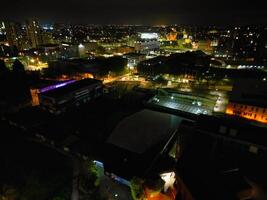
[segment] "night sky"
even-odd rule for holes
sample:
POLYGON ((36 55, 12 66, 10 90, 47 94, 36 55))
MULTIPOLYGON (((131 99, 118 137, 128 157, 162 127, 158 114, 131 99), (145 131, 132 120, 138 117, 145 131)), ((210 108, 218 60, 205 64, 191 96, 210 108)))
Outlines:
POLYGON ((10 20, 23 21, 27 18, 35 17, 44 22, 59 22, 82 23, 107 24, 113 23, 116 24, 149 24, 153 25, 158 24, 185 24, 208 25, 256 24, 267 24, 267 7, 264 5, 266 0, 194 0, 40 0, 2 0, 0 8, 0 20, 10 20))

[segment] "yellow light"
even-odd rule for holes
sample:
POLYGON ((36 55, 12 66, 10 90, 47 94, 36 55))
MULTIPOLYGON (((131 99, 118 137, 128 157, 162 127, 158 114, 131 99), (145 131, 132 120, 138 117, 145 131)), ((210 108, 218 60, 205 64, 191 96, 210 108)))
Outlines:
POLYGON ((33 63, 36 61, 32 58, 31 60, 30 58, 30 62, 33 63))

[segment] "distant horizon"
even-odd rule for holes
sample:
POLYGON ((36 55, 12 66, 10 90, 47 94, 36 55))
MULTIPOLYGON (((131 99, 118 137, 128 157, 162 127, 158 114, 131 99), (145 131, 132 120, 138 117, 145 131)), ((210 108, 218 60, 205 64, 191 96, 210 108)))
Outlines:
POLYGON ((0 22, 14 22, 22 24, 26 24, 25 23, 27 20, 32 19, 36 20, 43 26, 49 25, 52 26, 55 24, 74 25, 83 25, 102 26, 148 26, 152 27, 169 26, 187 26, 194 27, 192 26, 198 27, 202 27, 209 28, 207 27, 226 28, 230 28, 237 26, 241 27, 252 26, 259 27, 257 26, 263 27, 267 27, 267 22, 266 24, 262 23, 255 23, 235 24, 203 24, 183 23, 176 23, 156 24, 152 24, 127 23, 105 23, 107 24, 101 23, 97 23, 87 22, 89 23, 83 22, 65 22, 53 20, 40 20, 39 18, 35 17, 29 17, 31 18, 27 18, 18 20, 10 19, 5 19, 7 20, 0 19, 0 22))

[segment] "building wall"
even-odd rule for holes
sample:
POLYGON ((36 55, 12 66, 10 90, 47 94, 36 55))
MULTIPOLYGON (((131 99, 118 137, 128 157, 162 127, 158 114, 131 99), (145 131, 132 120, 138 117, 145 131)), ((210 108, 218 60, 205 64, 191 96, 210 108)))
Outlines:
POLYGON ((86 87, 81 88, 75 91, 69 93, 57 98, 53 98, 41 93, 39 97, 40 103, 40 104, 43 109, 55 114, 59 114, 65 111, 70 107, 74 106, 78 106, 102 95, 103 90, 102 86, 103 85, 99 83, 99 84, 90 85, 86 87))
POLYGON ((35 48, 41 44, 42 44, 41 27, 40 29, 39 22, 35 20, 27 20, 26 23, 27 36, 29 41, 30 41, 32 49, 33 48, 35 48))
POLYGON ((226 112, 226 113, 231 115, 235 115, 251 120, 253 120, 264 123, 267 123, 267 108, 260 107, 248 105, 238 103, 230 102, 229 103, 227 107, 226 112))
POLYGON ((135 49, 137 52, 144 53, 148 53, 150 51, 158 50, 160 48, 160 44, 159 41, 155 40, 146 40, 144 41, 138 41, 135 45, 135 49))

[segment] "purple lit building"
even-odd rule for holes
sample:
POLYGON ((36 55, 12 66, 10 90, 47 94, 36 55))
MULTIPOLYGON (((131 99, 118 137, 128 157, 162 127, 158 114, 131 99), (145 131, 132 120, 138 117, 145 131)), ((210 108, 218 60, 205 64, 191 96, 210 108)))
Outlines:
POLYGON ((103 91, 103 85, 100 80, 92 79, 83 79, 79 81, 71 80, 61 83, 50 86, 40 89, 39 98, 40 102, 40 106, 45 110, 49 111, 51 113, 55 114, 59 114, 66 111, 72 107, 78 106, 102 95, 103 91))
POLYGON ((41 89, 39 89, 40 94, 41 93, 45 92, 58 88, 62 87, 75 82, 75 80, 69 80, 67 81, 66 81, 52 85, 45 87, 41 89))

